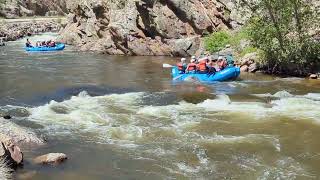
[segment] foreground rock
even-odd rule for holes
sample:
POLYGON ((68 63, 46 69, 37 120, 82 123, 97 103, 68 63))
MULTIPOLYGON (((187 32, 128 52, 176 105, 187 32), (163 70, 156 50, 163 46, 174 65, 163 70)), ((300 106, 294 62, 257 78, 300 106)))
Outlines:
POLYGON ((100 0, 78 0, 80 1, 67 0, 67 8, 69 9, 68 24, 61 34, 60 40, 68 44, 77 45, 81 51, 96 51, 109 54, 128 55, 162 55, 185 56, 193 55, 201 47, 202 37, 213 32, 223 29, 230 29, 238 27, 244 20, 244 16, 236 16, 237 9, 230 1, 222 0, 169 0, 165 1, 145 0, 124 0, 120 1, 100 0))
POLYGON ((15 168, 23 163, 23 154, 20 148, 22 146, 29 146, 40 145, 44 143, 44 141, 36 136, 33 132, 25 128, 19 126, 6 119, 0 118, 0 160, 1 158, 7 164, 4 164, 12 168, 15 168))
POLYGON ((23 154, 18 146, 13 143, 9 140, 8 140, 4 142, 1 142, 0 153, 0 158, 3 159, 7 166, 12 168, 16 168, 17 166, 22 165, 23 161, 23 154))
POLYGON ((65 154, 61 153, 51 153, 37 157, 34 159, 34 163, 39 164, 57 164, 61 163, 67 159, 67 156, 65 154))

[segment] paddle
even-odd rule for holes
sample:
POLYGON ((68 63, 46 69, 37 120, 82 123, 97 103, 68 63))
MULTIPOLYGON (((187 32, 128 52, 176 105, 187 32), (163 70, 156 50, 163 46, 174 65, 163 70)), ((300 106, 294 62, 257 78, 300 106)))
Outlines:
POLYGON ((175 67, 169 64, 163 64, 163 68, 170 68, 175 67))

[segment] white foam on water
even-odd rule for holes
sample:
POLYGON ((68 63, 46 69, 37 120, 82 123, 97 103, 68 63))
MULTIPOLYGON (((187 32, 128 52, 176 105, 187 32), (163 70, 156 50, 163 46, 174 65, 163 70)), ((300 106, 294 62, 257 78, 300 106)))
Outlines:
POLYGON ((303 96, 303 97, 314 100, 320 101, 320 93, 309 93, 303 96))
POLYGON ((219 95, 218 94, 217 99, 211 100, 205 100, 204 102, 197 104, 197 107, 204 109, 207 111, 224 112, 224 111, 235 112, 240 112, 254 115, 263 116, 266 110, 266 105, 265 103, 255 102, 232 102, 228 96, 226 95, 219 95))
POLYGON ((307 174, 304 167, 298 162, 292 158, 290 157, 284 157, 276 161, 276 165, 271 167, 272 166, 266 166, 261 174, 257 179, 260 180, 279 179, 317 179, 315 178, 317 177, 312 174, 308 173, 307 174))
MULTIPOLYGON (((192 177, 196 174, 209 171, 213 167, 212 160, 207 156, 204 144, 213 144, 217 146, 228 147, 243 148, 247 146, 258 149, 262 147, 267 149, 276 153, 281 152, 281 146, 280 141, 277 136, 264 134, 230 135, 220 135, 215 133, 209 134, 203 134, 200 132, 193 132, 193 128, 199 126, 202 121, 215 121, 205 116, 213 117, 216 115, 222 116, 224 115, 237 117, 245 114, 248 120, 257 122, 269 120, 279 116, 286 116, 297 120, 302 119, 309 119, 317 122, 320 118, 320 102, 318 99, 320 95, 316 93, 312 93, 305 95, 296 96, 285 91, 281 91, 272 95, 277 98, 269 103, 253 102, 234 102, 226 95, 218 95, 216 99, 209 99, 197 104, 188 103, 183 101, 177 104, 161 106, 152 106, 143 104, 143 98, 148 94, 142 92, 136 93, 114 94, 102 96, 92 97, 85 92, 81 92, 78 96, 74 96, 69 99, 62 102, 52 101, 45 105, 29 109, 30 114, 29 120, 34 121, 45 126, 49 133, 63 134, 77 132, 91 135, 90 139, 94 139, 99 143, 107 143, 114 144, 122 148, 127 148, 133 150, 142 157, 165 160, 168 164, 164 168, 172 169, 172 172, 179 172, 188 177, 192 177), (198 164, 194 165, 185 162, 181 162, 175 158, 179 152, 179 147, 192 148, 192 153, 197 158, 198 164), (166 143, 172 143, 165 148, 162 147, 166 143)), ((273 167, 267 167, 265 173, 271 173, 273 167)), ((247 169, 256 168, 248 163, 247 169)))
MULTIPOLYGON (((93 132, 101 139, 105 138, 106 141, 114 140, 135 141, 144 137, 145 132, 149 132, 153 125, 146 125, 146 121, 150 124, 156 124, 157 127, 164 128, 177 133, 178 138, 185 137, 190 137, 185 129, 196 126, 203 120, 208 120, 202 115, 217 113, 220 115, 232 113, 244 114, 249 117, 258 121, 271 119, 280 115, 283 116, 293 117, 294 119, 305 118, 318 121, 320 118, 320 101, 314 100, 320 97, 320 94, 309 94, 297 97, 286 92, 279 92, 275 94, 279 99, 271 101, 269 104, 258 102, 234 102, 226 95, 218 95, 216 99, 210 99, 198 104, 183 102, 177 104, 162 106, 149 106, 141 105, 142 99, 146 94, 144 93, 136 93, 116 94, 94 97, 89 96, 86 92, 81 92, 78 96, 74 96, 70 99, 62 102, 58 102, 52 101, 45 105, 38 107, 29 109, 31 115, 29 119, 51 128, 58 132, 60 131, 65 132, 76 130, 82 132, 93 132)), ((233 138, 236 141, 252 137, 249 135, 246 137, 222 137, 221 140, 231 141, 233 138)), ((218 137, 213 137, 217 142, 218 137)))
POLYGON ((281 98, 294 97, 294 95, 293 95, 288 92, 284 90, 283 91, 279 91, 274 94, 267 93, 265 94, 253 94, 254 96, 261 97, 270 97, 281 98))
POLYGON ((201 136, 200 142, 205 143, 215 144, 215 145, 219 144, 223 146, 224 145, 228 145, 245 144, 255 146, 259 145, 273 149, 276 153, 281 151, 281 145, 279 139, 275 136, 263 134, 247 134, 249 135, 237 136, 225 135, 205 136, 201 136))

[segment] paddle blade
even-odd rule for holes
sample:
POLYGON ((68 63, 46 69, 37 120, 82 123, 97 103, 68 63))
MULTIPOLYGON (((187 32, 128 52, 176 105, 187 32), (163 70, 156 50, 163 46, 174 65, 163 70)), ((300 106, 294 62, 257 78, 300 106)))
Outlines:
POLYGON ((169 64, 163 64, 163 68, 172 68, 173 66, 169 64))

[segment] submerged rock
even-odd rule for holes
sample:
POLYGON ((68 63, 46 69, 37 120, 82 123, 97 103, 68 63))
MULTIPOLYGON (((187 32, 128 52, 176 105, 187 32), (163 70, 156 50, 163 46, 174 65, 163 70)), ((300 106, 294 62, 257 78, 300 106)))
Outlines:
POLYGON ((48 154, 36 157, 34 160, 34 163, 39 164, 57 164, 61 163, 67 159, 67 155, 62 153, 50 153, 48 154))

